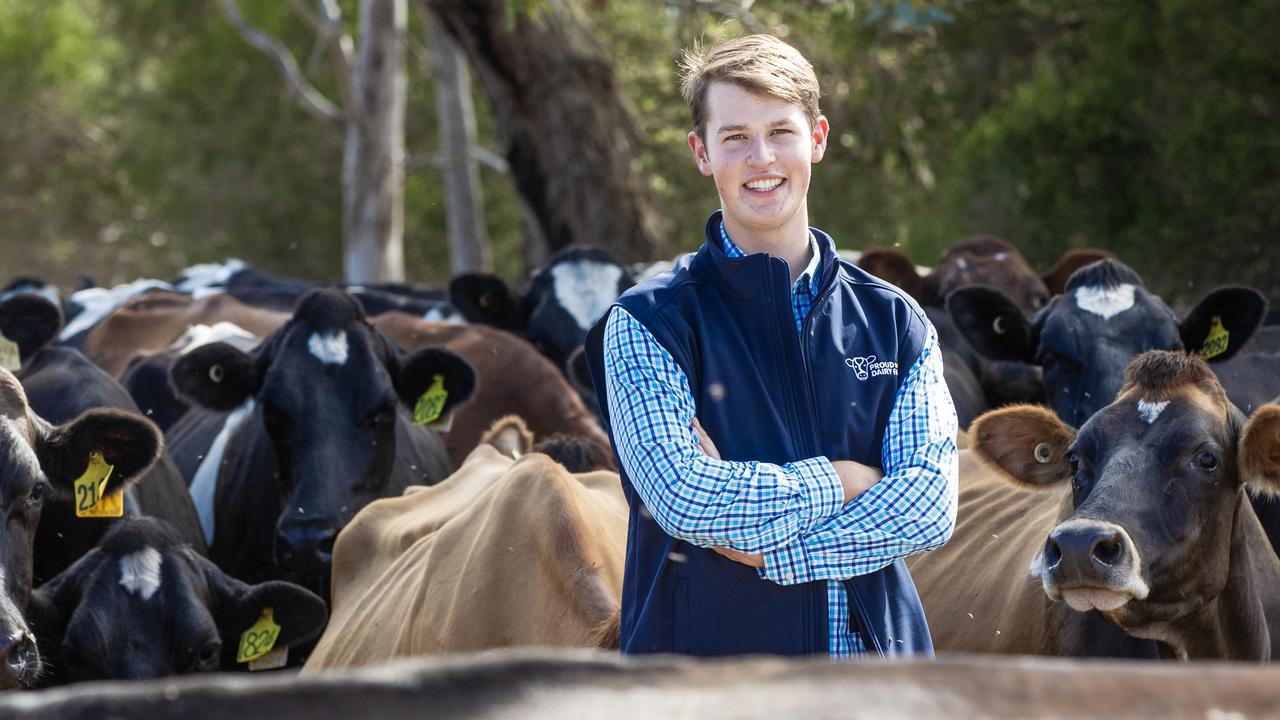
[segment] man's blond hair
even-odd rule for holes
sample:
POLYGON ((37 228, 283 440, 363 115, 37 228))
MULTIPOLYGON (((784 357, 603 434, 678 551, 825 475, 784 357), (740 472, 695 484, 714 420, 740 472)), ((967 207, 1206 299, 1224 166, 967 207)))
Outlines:
POLYGON ((694 129, 705 141, 707 117, 707 94, 709 86, 715 82, 734 84, 752 93, 770 97, 797 105, 805 111, 812 129, 820 114, 819 105, 820 89, 813 67, 796 49, 774 36, 766 34, 756 34, 723 41, 706 50, 696 46, 683 52, 680 64, 682 72, 681 91, 692 112, 694 129))

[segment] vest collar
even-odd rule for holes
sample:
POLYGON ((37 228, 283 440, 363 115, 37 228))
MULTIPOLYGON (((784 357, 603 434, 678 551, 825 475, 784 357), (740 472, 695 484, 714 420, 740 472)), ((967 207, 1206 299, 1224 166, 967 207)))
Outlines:
MULTIPOLYGON (((790 298, 790 273, 786 260, 763 253, 753 253, 740 258, 730 258, 724 252, 719 228, 722 221, 722 210, 715 210, 709 217, 704 227, 704 242, 697 254, 697 260, 739 299, 760 302, 767 301, 769 296, 763 291, 773 283, 780 282, 787 293, 782 297, 790 298)), ((823 291, 834 279, 838 263, 834 242, 825 232, 811 227, 811 231, 821 257, 821 277, 810 281, 816 286, 815 295, 823 291)))

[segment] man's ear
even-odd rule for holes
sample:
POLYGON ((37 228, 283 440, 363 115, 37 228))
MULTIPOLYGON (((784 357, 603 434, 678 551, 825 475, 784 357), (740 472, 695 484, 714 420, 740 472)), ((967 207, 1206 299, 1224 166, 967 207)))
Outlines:
POLYGON ((53 339, 63 325, 63 316, 60 308, 42 296, 29 293, 18 293, 0 303, 0 335, 18 345, 20 359, 25 362, 30 356, 53 339))
POLYGON ((475 371, 465 359, 448 350, 441 348, 427 347, 414 353, 402 362, 395 384, 397 392, 404 403, 412 410, 420 397, 433 387, 435 375, 442 375, 442 386, 447 394, 439 415, 443 417, 471 396, 474 391, 476 383, 475 371))
POLYGON ((519 334, 525 327, 525 317, 522 312, 520 301, 502 278, 490 273, 464 273, 454 277, 449 284, 449 300, 469 322, 483 324, 519 334))
POLYGON ((1280 405, 1264 404, 1251 415, 1245 425, 1239 443, 1239 463, 1241 480, 1249 484, 1254 491, 1269 496, 1280 496, 1280 405))
POLYGON ((1198 354, 1210 362, 1228 360, 1237 353, 1253 335, 1265 318, 1267 303, 1261 293, 1249 287, 1232 286, 1215 289, 1206 294, 1178 325, 1182 342, 1187 351, 1198 354))
POLYGON ((223 645, 223 669, 233 668, 242 635, 260 619, 265 609, 271 608, 273 622, 281 628, 275 643, 275 647, 292 646, 307 642, 317 637, 324 628, 328 618, 328 609, 324 600, 312 592, 292 583, 281 581, 269 581, 252 586, 227 575, 209 560, 201 557, 196 560, 204 572, 215 606, 214 614, 223 645))
POLYGON ((979 459, 1007 480, 1017 485, 1032 487, 1050 487, 1066 480, 1071 474, 1070 465, 1066 458, 1066 450, 1075 439, 1076 431, 1063 423, 1048 408, 1034 405, 1014 405, 988 412, 974 420, 969 429, 971 447, 979 459))
POLYGON ((825 155, 825 151, 828 143, 829 125, 827 118, 821 115, 816 120, 811 135, 813 143, 813 149, 811 157, 811 162, 815 164, 821 161, 825 155))
POLYGON ((705 141, 697 131, 691 131, 688 135, 688 142, 691 153, 700 172, 705 176, 712 176, 712 169, 705 141))
POLYGON ((253 358, 227 343, 216 342, 195 349, 175 361, 170 371, 170 381, 173 389, 180 397, 212 410, 223 411, 232 411, 258 392, 261 382, 261 373, 253 358))
POLYGON ((960 332, 977 352, 991 360, 1033 363, 1039 340, 1038 331, 1013 301, 997 289, 985 286, 969 286, 952 291, 946 299, 947 312, 960 332))
POLYGON ((152 421, 133 413, 107 408, 95 408, 62 425, 49 429, 37 442, 36 451, 42 470, 59 493, 70 494, 73 490, 73 483, 87 471, 92 453, 100 452, 105 463, 113 467, 103 495, 117 493, 134 482, 155 463, 163 446, 161 433, 152 421))

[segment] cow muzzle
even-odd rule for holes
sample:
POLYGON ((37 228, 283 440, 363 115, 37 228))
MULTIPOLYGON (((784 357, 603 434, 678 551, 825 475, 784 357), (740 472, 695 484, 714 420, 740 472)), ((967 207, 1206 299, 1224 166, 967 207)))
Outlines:
POLYGON ((29 685, 41 672, 41 664, 35 641, 31 633, 21 630, 0 636, 0 688, 10 688, 29 685))
POLYGON ((1043 553, 1041 577, 1045 591, 1052 599, 1065 601, 1072 609, 1083 612, 1091 610, 1113 611, 1133 600, 1144 600, 1149 593, 1149 587, 1141 575, 1141 561, 1135 544, 1123 528, 1115 524, 1096 520, 1078 519, 1062 523, 1049 534, 1043 553))
POLYGON ((327 576, 331 569, 333 547, 337 532, 331 524, 313 521, 287 524, 282 526, 277 534, 275 552, 277 564, 287 573, 305 576, 327 576))

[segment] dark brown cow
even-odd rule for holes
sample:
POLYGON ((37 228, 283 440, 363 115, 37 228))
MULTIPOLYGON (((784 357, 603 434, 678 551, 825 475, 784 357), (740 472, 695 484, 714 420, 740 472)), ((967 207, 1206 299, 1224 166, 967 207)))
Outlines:
POLYGON ((431 323, 401 312, 390 312, 374 317, 371 323, 409 351, 431 346, 444 347, 466 359, 476 371, 477 385, 472 401, 456 410, 451 428, 443 437, 454 463, 460 463, 478 443, 483 432, 500 417, 510 414, 519 415, 539 440, 558 434, 578 436, 607 448, 609 443, 596 418, 586 407, 554 364, 527 342, 511 333, 486 326, 431 323))
POLYGON ((1280 566, 1245 491, 1280 492, 1280 406, 1266 405, 1246 421, 1202 359, 1179 352, 1151 351, 1136 358, 1116 399, 1075 431, 1044 407, 1018 406, 997 410, 978 419, 970 430, 975 454, 1006 482, 1042 491, 1035 495, 993 492, 975 502, 983 511, 962 516, 947 553, 919 559, 913 567, 940 649, 1081 654, 1099 643, 1081 629, 1102 617, 1131 637, 1154 642, 1162 657, 1269 661, 1280 649, 1280 566))
POLYGON ((290 314, 249 306, 228 295, 219 293, 196 301, 186 294, 153 289, 128 301, 105 318, 91 330, 84 342, 83 351, 93 362, 115 377, 119 377, 135 354, 161 350, 170 346, 193 325, 213 325, 219 322, 231 322, 261 339, 288 321, 290 314))

